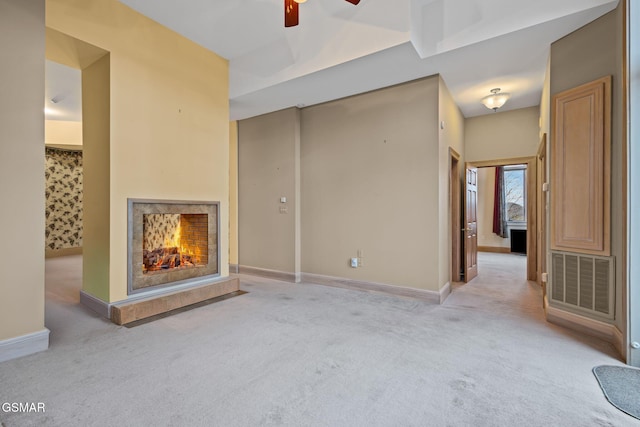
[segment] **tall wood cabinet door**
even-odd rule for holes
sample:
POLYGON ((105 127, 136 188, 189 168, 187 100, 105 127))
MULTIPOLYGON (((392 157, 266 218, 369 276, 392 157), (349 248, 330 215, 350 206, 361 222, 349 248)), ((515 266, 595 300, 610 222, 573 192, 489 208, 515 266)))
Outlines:
POLYGON ((552 106, 553 134, 551 149, 551 249, 605 256, 610 256, 610 149, 611 127, 611 77, 607 76, 587 84, 556 94, 553 98, 552 106))

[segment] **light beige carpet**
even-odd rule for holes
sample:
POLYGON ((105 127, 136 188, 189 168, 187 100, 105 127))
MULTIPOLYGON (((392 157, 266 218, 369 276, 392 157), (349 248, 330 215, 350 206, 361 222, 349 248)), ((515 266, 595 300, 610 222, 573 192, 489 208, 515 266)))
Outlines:
POLYGON ((129 329, 119 327, 79 306, 80 257, 47 260, 46 326, 51 330, 51 348, 45 352, 0 364, 0 402, 44 402, 47 412, 32 414, 0 413, 0 420, 8 427, 21 426, 407 426, 636 426, 640 423, 607 403, 590 369, 598 364, 622 365, 610 344, 556 327, 544 322, 539 287, 524 280, 526 258, 501 254, 480 254, 480 275, 472 283, 458 287, 442 306, 391 296, 305 284, 298 285, 242 275, 241 287, 247 294, 129 329))

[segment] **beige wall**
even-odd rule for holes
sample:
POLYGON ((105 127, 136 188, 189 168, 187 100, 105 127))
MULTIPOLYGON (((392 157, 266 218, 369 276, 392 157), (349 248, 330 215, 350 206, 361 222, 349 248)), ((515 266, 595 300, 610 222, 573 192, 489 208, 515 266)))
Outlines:
POLYGON ((296 107, 240 121, 238 129, 239 139, 238 156, 239 160, 238 199, 239 243, 239 265, 291 273, 296 273, 296 218, 298 214, 296 210, 297 197, 296 192, 296 170, 298 161, 296 145, 299 145, 299 128, 300 112, 296 107), (287 203, 280 203, 280 197, 287 197, 287 203))
POLYGON ((46 120, 45 121, 45 144, 50 145, 72 145, 77 146, 82 145, 82 122, 78 121, 46 120))
POLYGON ((229 264, 234 265, 238 265, 238 190, 238 125, 237 121, 231 121, 229 127, 229 264))
POLYGON ((110 168, 110 55, 106 54, 82 71, 82 87, 83 123, 85 127, 83 153, 83 290, 105 301, 109 301, 110 279, 110 244, 110 191, 111 187, 110 168))
POLYGON ((44 325, 44 119, 43 108, 44 86, 44 22, 45 4, 43 0, 0 0, 0 33, 3 41, 0 45, 0 91, 6 102, 0 103, 0 180, 3 184, 0 189, 0 222, 11 225, 3 229, 3 242, 0 246, 0 259, 11 261, 10 268, 6 266, 0 270, 0 341, 44 330, 44 325))
POLYGON ((460 176, 462 177, 464 173, 465 150, 464 143, 465 135, 464 124, 465 120, 460 110, 451 95, 444 81, 440 77, 439 82, 439 183, 439 254, 439 286, 441 287, 449 282, 452 262, 451 253, 451 218, 450 195, 450 147, 460 155, 459 164, 460 176))
POLYGON ((493 219, 495 183, 495 167, 478 168, 478 194, 477 207, 478 229, 478 246, 492 247, 497 248, 510 248, 510 239, 501 237, 493 233, 493 219))
MULTIPOLYGON (((302 210, 302 268, 303 272, 438 291, 442 285, 439 276, 439 162, 438 104, 439 77, 433 77, 311 107, 302 110, 301 158, 302 210), (360 250, 363 266, 355 269, 349 266, 349 259, 357 256, 360 250)), ((452 133, 458 126, 452 125, 452 133)))
POLYGON ((474 161, 491 160, 535 156, 540 142, 539 131, 539 120, 540 110, 538 106, 496 113, 465 119, 465 160, 469 162, 474 161))
POLYGON ((623 20, 621 4, 617 9, 609 13, 556 42, 551 45, 550 78, 550 91, 552 95, 607 75, 613 75, 612 97, 611 182, 611 242, 612 254, 616 259, 616 324, 624 333, 625 321, 625 311, 622 304, 624 285, 621 265, 625 242, 623 231, 623 201, 626 196, 623 192, 624 146, 623 134, 626 129, 623 116, 622 85, 623 20))
MULTIPOLYGON (((48 0, 46 22, 48 27, 110 52, 110 145, 109 208, 109 286, 107 290, 91 289, 91 293, 109 301, 127 299, 127 198, 136 198, 220 201, 221 275, 228 275, 229 239, 229 179, 228 63, 224 59, 134 11, 115 0, 98 0, 87 2, 68 0, 48 0)), ((85 246, 89 243, 85 235, 85 246)))
POLYGON ((239 121, 239 264, 282 272, 309 273, 437 291, 449 281, 450 263, 450 232, 442 224, 449 224, 449 146, 464 156, 464 119, 442 80, 436 76, 299 110, 291 109, 239 121), (288 214, 280 214, 280 196, 288 196, 288 214), (362 263, 360 268, 351 268, 348 261, 353 257, 359 257, 362 263), (302 195, 292 199, 290 194, 302 195))

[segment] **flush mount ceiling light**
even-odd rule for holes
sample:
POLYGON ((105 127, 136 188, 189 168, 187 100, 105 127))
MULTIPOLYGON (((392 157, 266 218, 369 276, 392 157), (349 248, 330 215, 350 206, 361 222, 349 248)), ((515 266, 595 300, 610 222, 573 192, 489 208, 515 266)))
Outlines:
POLYGON ((50 102, 56 104, 62 101, 66 98, 66 95, 62 94, 59 94, 50 99, 50 102))
POLYGON ((501 93, 499 88, 495 88, 490 91, 491 95, 484 97, 481 101, 483 105, 490 109, 494 110, 494 112, 505 104, 510 97, 510 93, 501 93))
MULTIPOLYGON (((284 0, 285 14, 285 27, 297 26, 299 22, 298 15, 298 5, 307 1, 308 0, 284 0)), ((353 5, 357 5, 361 0, 345 0, 353 5)))

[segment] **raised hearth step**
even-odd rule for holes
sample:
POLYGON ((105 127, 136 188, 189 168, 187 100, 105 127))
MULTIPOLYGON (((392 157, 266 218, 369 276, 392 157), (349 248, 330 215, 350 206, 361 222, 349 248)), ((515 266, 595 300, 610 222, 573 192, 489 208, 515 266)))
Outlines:
POLYGON ((119 325, 124 325, 142 319, 157 315, 213 298, 228 294, 239 290, 239 278, 229 278, 220 280, 196 287, 180 290, 169 294, 165 294, 134 301, 115 304, 111 307, 111 321, 119 325))

